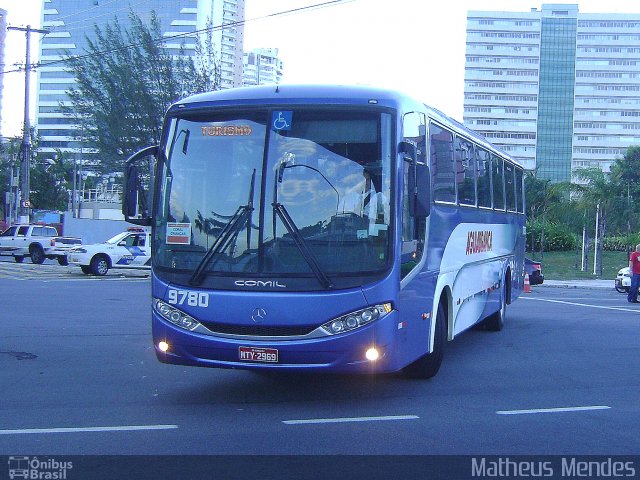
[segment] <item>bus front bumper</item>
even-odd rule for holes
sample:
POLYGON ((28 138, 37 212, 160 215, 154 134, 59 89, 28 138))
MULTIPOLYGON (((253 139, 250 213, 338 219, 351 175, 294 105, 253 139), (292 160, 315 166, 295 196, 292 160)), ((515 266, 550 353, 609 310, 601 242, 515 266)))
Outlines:
POLYGON ((369 325, 344 334, 318 338, 289 340, 284 339, 257 341, 254 337, 250 340, 198 334, 177 327, 161 318, 154 311, 152 324, 154 346, 158 360, 163 363, 218 368, 290 370, 346 373, 378 373, 398 371, 401 367, 394 349, 397 344, 397 312, 393 311, 385 317, 369 325), (260 360, 246 360, 249 356, 260 360), (166 350, 159 348, 162 341, 166 350))

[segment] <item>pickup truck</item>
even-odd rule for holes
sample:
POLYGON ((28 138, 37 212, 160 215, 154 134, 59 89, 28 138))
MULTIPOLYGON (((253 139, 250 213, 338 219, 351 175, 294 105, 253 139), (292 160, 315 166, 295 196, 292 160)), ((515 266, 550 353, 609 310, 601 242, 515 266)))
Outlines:
POLYGON ((21 263, 27 255, 34 264, 42 264, 45 259, 56 259, 60 265, 68 265, 68 260, 67 256, 68 252, 71 248, 82 244, 81 239, 69 237, 60 237, 55 227, 43 225, 25 225, 12 225, 0 235, 0 255, 12 256, 16 262, 21 263))

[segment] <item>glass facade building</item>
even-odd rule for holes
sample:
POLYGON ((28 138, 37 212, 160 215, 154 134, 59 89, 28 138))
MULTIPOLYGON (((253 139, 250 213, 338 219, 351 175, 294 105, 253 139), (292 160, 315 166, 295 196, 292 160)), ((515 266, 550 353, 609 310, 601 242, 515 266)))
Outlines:
POLYGON ((601 14, 580 13, 576 4, 543 4, 541 9, 534 8, 527 12, 495 12, 469 11, 467 21, 464 102, 464 124, 482 133, 492 142, 505 150, 530 170, 536 169, 539 177, 559 181, 571 180, 571 171, 579 168, 598 167, 607 172, 615 159, 623 156, 629 146, 640 145, 640 37, 640 14, 601 14))

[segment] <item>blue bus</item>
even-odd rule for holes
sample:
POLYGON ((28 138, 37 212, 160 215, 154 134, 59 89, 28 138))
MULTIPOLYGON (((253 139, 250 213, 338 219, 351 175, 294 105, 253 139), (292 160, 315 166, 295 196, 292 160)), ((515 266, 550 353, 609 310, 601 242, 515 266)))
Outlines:
POLYGON ((523 169, 513 159, 461 124, 418 101, 395 91, 362 87, 290 85, 241 88, 196 95, 175 103, 167 111, 161 144, 144 149, 128 159, 123 213, 129 222, 152 226, 152 333, 157 358, 164 363, 207 367, 339 372, 403 372, 411 377, 430 378, 440 369, 446 343, 473 326, 501 331, 507 306, 523 291, 525 230, 523 169))

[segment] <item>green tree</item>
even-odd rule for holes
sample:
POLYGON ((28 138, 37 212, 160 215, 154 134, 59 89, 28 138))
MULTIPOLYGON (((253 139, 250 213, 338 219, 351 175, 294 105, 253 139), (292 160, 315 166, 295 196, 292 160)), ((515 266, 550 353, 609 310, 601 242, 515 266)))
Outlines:
POLYGON ((579 182, 571 185, 572 190, 578 197, 578 202, 587 210, 595 211, 598 228, 594 235, 599 239, 599 247, 595 252, 595 272, 602 272, 601 256, 603 239, 607 231, 607 223, 611 213, 615 210, 621 198, 620 184, 618 182, 618 177, 604 172, 598 168, 591 168, 587 169, 579 169, 574 171, 574 175, 579 182))
POLYGON ((95 166, 99 172, 120 171, 126 157, 143 147, 160 143, 162 117, 169 105, 186 95, 220 88, 220 70, 211 41, 198 42, 197 51, 199 58, 197 63, 182 49, 177 57, 163 47, 161 24, 156 14, 152 10, 150 24, 146 24, 132 10, 129 14, 130 28, 123 28, 117 19, 103 27, 94 26, 96 41, 87 39, 86 55, 66 57, 65 63, 76 79, 76 86, 69 91, 70 105, 62 108, 81 125, 79 141, 98 152, 101 164, 95 166))
POLYGON ((569 187, 566 183, 552 183, 547 179, 539 179, 533 173, 528 173, 525 177, 525 186, 528 230, 530 234, 529 242, 531 250, 534 250, 535 245, 539 245, 541 254, 544 255, 545 236, 545 225, 555 223, 558 217, 562 211, 563 207, 569 199, 568 191, 569 187), (531 228, 535 224, 537 228, 531 228), (538 238, 533 237, 538 234, 538 238))

